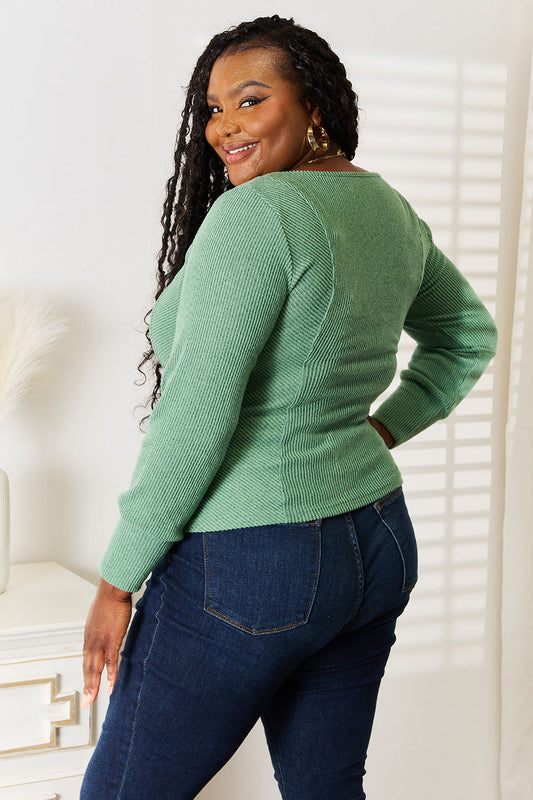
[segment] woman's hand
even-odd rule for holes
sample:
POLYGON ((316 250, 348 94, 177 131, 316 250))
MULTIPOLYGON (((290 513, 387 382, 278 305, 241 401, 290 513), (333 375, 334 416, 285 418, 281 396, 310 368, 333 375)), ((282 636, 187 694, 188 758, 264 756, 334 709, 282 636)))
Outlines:
POLYGON ((107 690, 110 694, 117 679, 119 651, 130 621, 132 608, 131 593, 118 589, 101 578, 95 599, 90 607, 85 628, 83 660, 84 690, 81 707, 85 708, 95 700, 98 694, 104 663, 107 671, 107 690))
POLYGON ((394 439, 386 427, 376 419, 370 416, 367 416, 367 420, 374 428, 380 435, 383 439, 388 448, 390 449, 394 443, 394 439))

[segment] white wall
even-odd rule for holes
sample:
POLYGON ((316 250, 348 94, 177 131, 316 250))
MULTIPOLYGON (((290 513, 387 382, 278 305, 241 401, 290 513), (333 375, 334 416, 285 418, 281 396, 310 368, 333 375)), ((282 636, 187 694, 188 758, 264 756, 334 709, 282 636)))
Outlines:
MULTIPOLYGON (((450 0, 446 3, 380 0, 362 5, 333 0, 326 15, 306 2, 266 3, 236 1, 226 8, 215 2, 202 6, 158 0, 76 0, 4 2, 0 44, 4 123, 1 129, 1 291, 25 288, 50 301, 71 323, 70 333, 55 349, 48 369, 35 380, 25 400, 0 428, 0 465, 9 473, 12 487, 12 561, 54 560, 95 581, 99 562, 117 518, 116 496, 127 487, 142 436, 136 427, 142 413, 132 409, 146 397, 146 388, 135 388, 136 367, 145 344, 143 317, 151 302, 165 181, 170 176, 173 145, 185 86, 197 56, 212 34, 243 19, 278 12, 314 29, 327 38, 348 65, 367 64, 364 83, 373 92, 370 64, 414 64, 421 74, 474 61, 500 70, 511 64, 515 40, 510 21, 520 2, 450 0)), ((429 635, 424 657, 416 639, 394 654, 384 686, 369 757, 367 788, 369 798, 490 800, 497 797, 497 704, 494 663, 487 655, 494 651, 495 616, 482 631, 474 659, 455 658, 459 640, 448 637, 444 628, 431 629, 415 599, 399 628, 429 635)), ((256 728, 236 756, 202 793, 202 798, 256 797, 261 800, 278 797, 260 728, 256 728)), ((405 157, 405 140, 397 136, 378 146, 371 141, 373 97, 364 95, 356 73, 350 74, 364 109, 360 163, 383 174, 407 193, 410 179, 423 165, 405 157)), ((441 162, 442 152, 424 155, 429 172, 441 162)), ((455 220, 442 223, 442 237, 454 230, 455 220)), ((384 80, 390 95, 394 76, 385 69, 384 80)))

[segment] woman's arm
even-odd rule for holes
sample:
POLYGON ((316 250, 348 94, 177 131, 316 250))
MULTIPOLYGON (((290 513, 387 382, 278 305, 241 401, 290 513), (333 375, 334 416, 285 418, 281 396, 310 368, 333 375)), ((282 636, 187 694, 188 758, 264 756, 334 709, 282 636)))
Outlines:
POLYGON ((258 357, 270 335, 288 294, 292 265, 290 253, 278 216, 254 190, 245 185, 231 190, 217 200, 206 217, 187 253, 180 298, 175 319, 175 337, 170 355, 164 366, 161 395, 153 410, 128 490, 118 496, 120 518, 101 564, 101 574, 109 583, 126 591, 136 591, 155 565, 174 543, 183 538, 183 528, 202 500, 222 462, 238 422, 245 389, 258 357))
POLYGON ((436 421, 446 417, 468 393, 483 373, 496 351, 497 331, 491 316, 467 280, 453 264, 433 243, 429 229, 425 223, 421 222, 421 230, 428 248, 423 281, 406 317, 404 329, 417 343, 408 367, 400 373, 401 384, 379 407, 373 415, 390 433, 394 440, 394 447, 409 439, 436 421))

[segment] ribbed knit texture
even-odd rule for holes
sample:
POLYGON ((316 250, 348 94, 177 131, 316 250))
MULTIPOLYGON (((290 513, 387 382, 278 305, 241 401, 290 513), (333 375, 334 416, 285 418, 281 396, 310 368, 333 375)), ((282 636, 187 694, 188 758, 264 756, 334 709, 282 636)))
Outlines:
POLYGON ((389 450, 366 418, 371 405, 394 379, 398 343, 403 327, 418 343, 408 369, 401 372, 401 385, 374 413, 400 444, 450 412, 479 378, 495 351, 496 331, 490 315, 463 276, 432 242, 431 233, 404 198, 376 173, 298 171, 265 175, 228 191, 214 203, 189 249, 184 266, 158 299, 151 316, 150 333, 156 355, 164 367, 161 396, 150 417, 129 489, 118 496, 120 518, 101 565, 102 577, 123 590, 136 591, 160 558, 186 533, 311 520, 352 510, 375 500, 400 485, 402 478, 389 450))

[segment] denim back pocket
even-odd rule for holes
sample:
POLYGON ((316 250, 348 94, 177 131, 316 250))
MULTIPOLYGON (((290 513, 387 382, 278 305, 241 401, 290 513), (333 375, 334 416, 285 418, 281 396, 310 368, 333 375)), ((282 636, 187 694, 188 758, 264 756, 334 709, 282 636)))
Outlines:
POLYGON ((399 487, 374 503, 373 506, 385 528, 393 539, 402 561, 403 577, 402 592, 410 592, 414 587, 418 578, 418 553, 415 535, 411 520, 405 502, 402 487, 399 487))
POLYGON ((312 522, 275 524, 203 533, 205 584, 204 610, 234 626, 251 634, 262 634, 283 631, 302 625, 308 620, 316 593, 320 569, 321 553, 321 532, 320 519, 312 522))

